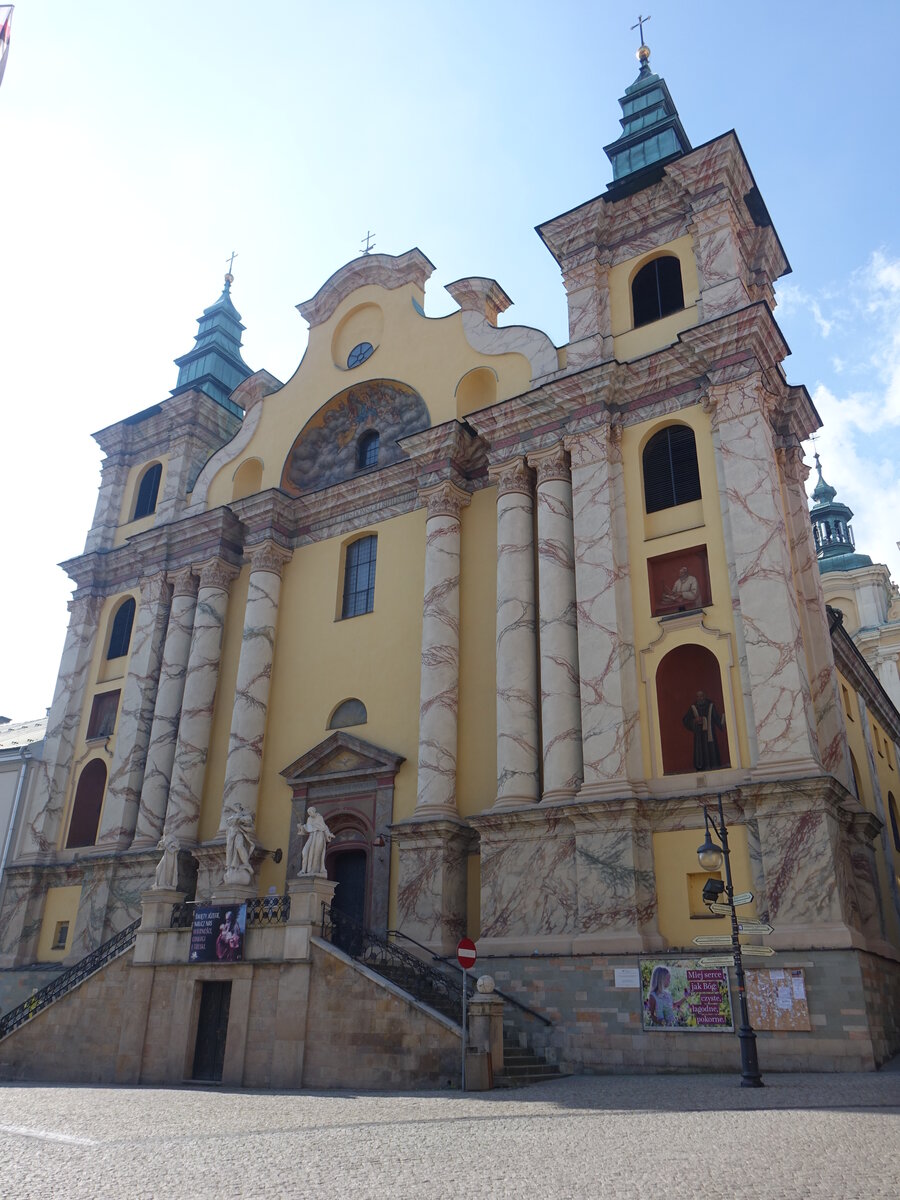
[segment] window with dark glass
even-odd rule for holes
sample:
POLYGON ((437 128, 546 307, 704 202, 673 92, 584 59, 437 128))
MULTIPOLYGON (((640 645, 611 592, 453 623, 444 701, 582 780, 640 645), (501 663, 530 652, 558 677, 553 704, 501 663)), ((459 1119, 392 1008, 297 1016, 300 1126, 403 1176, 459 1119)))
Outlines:
POLYGON ((113 623, 106 659, 113 659, 123 656, 128 653, 136 605, 133 598, 129 598, 117 610, 113 623))
POLYGON ((371 612, 374 606, 374 596, 377 536, 371 535, 359 539, 348 546, 346 551, 342 610, 342 619, 371 612))
POLYGON ((107 737, 112 734, 115 728, 120 690, 115 690, 96 695, 93 700, 88 726, 87 739, 107 737))
POLYGON ((91 760, 84 769, 78 782, 66 844, 66 848, 72 848, 93 845, 96 840, 107 774, 106 767, 101 760, 91 760))
POLYGON ((635 328, 644 325, 684 308, 684 301, 680 262, 675 256, 667 255, 654 259, 639 271, 632 282, 633 319, 635 328))
POLYGON ((369 431, 361 437, 358 445, 357 464, 358 468, 362 469, 376 466, 378 461, 380 437, 377 431, 369 431))
POLYGON ((146 471, 141 479, 135 505, 134 520, 153 514, 156 510, 162 468, 161 464, 155 463, 146 471))
POLYGON ((356 698, 350 698, 339 704, 332 715, 328 725, 328 729, 340 729, 367 723, 367 711, 363 702, 356 698))
POLYGON ((666 427, 650 439, 643 452, 643 472, 646 513, 651 513, 700 499, 701 491, 694 433, 688 426, 677 424, 666 427))

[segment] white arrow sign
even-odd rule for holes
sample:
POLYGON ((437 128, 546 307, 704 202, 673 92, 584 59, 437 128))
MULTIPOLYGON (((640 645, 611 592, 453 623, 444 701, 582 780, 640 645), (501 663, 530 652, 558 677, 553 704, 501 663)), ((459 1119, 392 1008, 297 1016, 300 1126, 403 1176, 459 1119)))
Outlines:
POLYGON ((734 960, 733 956, 725 955, 703 957, 698 960, 701 966, 707 967, 724 966, 734 966, 734 960))
POLYGON ((729 946, 733 943, 730 935, 702 935, 694 938, 693 943, 699 946, 729 946))
POLYGON ((756 956, 767 957, 775 954, 775 950, 772 947, 764 946, 742 945, 742 952, 743 956, 756 956))
POLYGON ((710 912, 723 915, 728 915, 731 913, 732 909, 729 904, 715 902, 708 905, 710 912))
POLYGON ((770 934, 774 931, 774 927, 765 922, 757 921, 745 921, 738 924, 738 928, 739 932, 747 934, 770 934))
POLYGON ((733 900, 734 906, 739 906, 750 903, 754 898, 752 892, 745 892, 734 896, 733 900))

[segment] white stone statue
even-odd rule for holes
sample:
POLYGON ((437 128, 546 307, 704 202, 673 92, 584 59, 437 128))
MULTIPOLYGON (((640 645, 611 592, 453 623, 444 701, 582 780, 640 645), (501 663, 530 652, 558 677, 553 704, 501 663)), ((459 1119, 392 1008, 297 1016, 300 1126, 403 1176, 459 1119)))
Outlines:
POLYGON ((256 844, 253 832, 253 816, 241 806, 237 806, 226 820, 226 866, 224 876, 224 884, 247 885, 253 883, 253 869, 251 863, 251 856, 256 844))
POLYGON ((308 835, 302 851, 300 876, 309 875, 326 877, 324 861, 327 845, 334 837, 322 816, 315 807, 309 806, 306 822, 301 822, 298 827, 299 831, 308 835))
POLYGON ((178 883, 178 877, 177 858, 180 847, 179 839, 172 834, 164 835, 158 843, 157 848, 163 851, 156 869, 156 887, 162 889, 177 889, 178 883))
POLYGON ((495 987, 495 982, 493 977, 487 974, 479 977, 476 982, 476 990, 481 994, 485 995, 494 993, 495 987))

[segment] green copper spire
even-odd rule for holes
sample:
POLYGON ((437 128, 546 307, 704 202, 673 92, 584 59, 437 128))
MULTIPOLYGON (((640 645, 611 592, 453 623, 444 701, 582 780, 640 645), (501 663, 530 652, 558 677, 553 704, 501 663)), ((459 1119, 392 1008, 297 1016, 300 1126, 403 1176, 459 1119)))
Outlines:
POLYGON ((692 149, 664 80, 652 72, 649 65, 650 49, 643 43, 637 53, 640 69, 637 77, 619 101, 624 114, 620 120, 623 131, 619 138, 603 149, 613 165, 614 180, 609 186, 610 191, 622 190, 627 191, 640 184, 640 176, 653 167, 658 167, 683 155, 692 149))
POLYGON ((204 311, 198 321, 199 329, 193 349, 174 361, 179 368, 177 383, 170 395, 175 396, 191 389, 203 391, 222 406, 239 416, 243 415, 243 410, 229 398, 234 389, 253 372, 241 358, 241 334, 245 329, 229 295, 233 277, 229 272, 225 277, 224 289, 218 300, 204 311))
POLYGON ((820 573, 847 571, 860 567, 873 565, 869 556, 856 553, 852 528, 849 523, 854 513, 847 506, 835 501, 836 490, 824 481, 819 456, 817 451, 815 457, 818 480, 812 496, 814 503, 810 514, 812 523, 820 573))

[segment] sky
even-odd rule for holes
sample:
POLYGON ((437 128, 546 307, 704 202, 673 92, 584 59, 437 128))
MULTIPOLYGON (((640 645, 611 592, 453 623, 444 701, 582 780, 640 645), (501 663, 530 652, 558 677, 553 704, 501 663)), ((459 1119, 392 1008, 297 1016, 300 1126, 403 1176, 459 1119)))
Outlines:
MULTIPOLYGON (((397 254, 417 245, 437 267, 426 292, 426 312, 437 317, 456 307, 442 286, 468 274, 494 277, 516 302, 500 323, 537 325, 559 345, 567 340, 565 296, 558 269, 533 227, 604 191, 612 175, 602 148, 618 135, 619 98, 637 73, 636 6, 613 0, 458 0, 454 5, 291 0, 200 0, 165 6, 115 0, 17 3, 8 62, 0 93, 0 406, 0 514, 6 566, 0 596, 0 713, 18 721, 42 715, 52 699, 73 584, 56 564, 81 553, 92 520, 102 455, 90 434, 166 398, 177 377, 172 360, 192 347, 199 313, 218 297, 229 253, 235 250, 233 298, 244 319, 244 361, 286 381, 302 358, 307 328, 295 307, 360 250, 370 229, 378 252, 397 254)), ((900 236, 892 58, 900 37, 900 3, 872 0, 858 14, 835 0, 758 0, 752 7, 713 0, 654 0, 645 30, 653 68, 665 78, 693 146, 735 128, 793 268, 778 286, 778 318, 793 353, 785 365, 790 382, 807 384, 825 426, 818 441, 825 477, 854 511, 857 547, 900 577, 900 236)))

